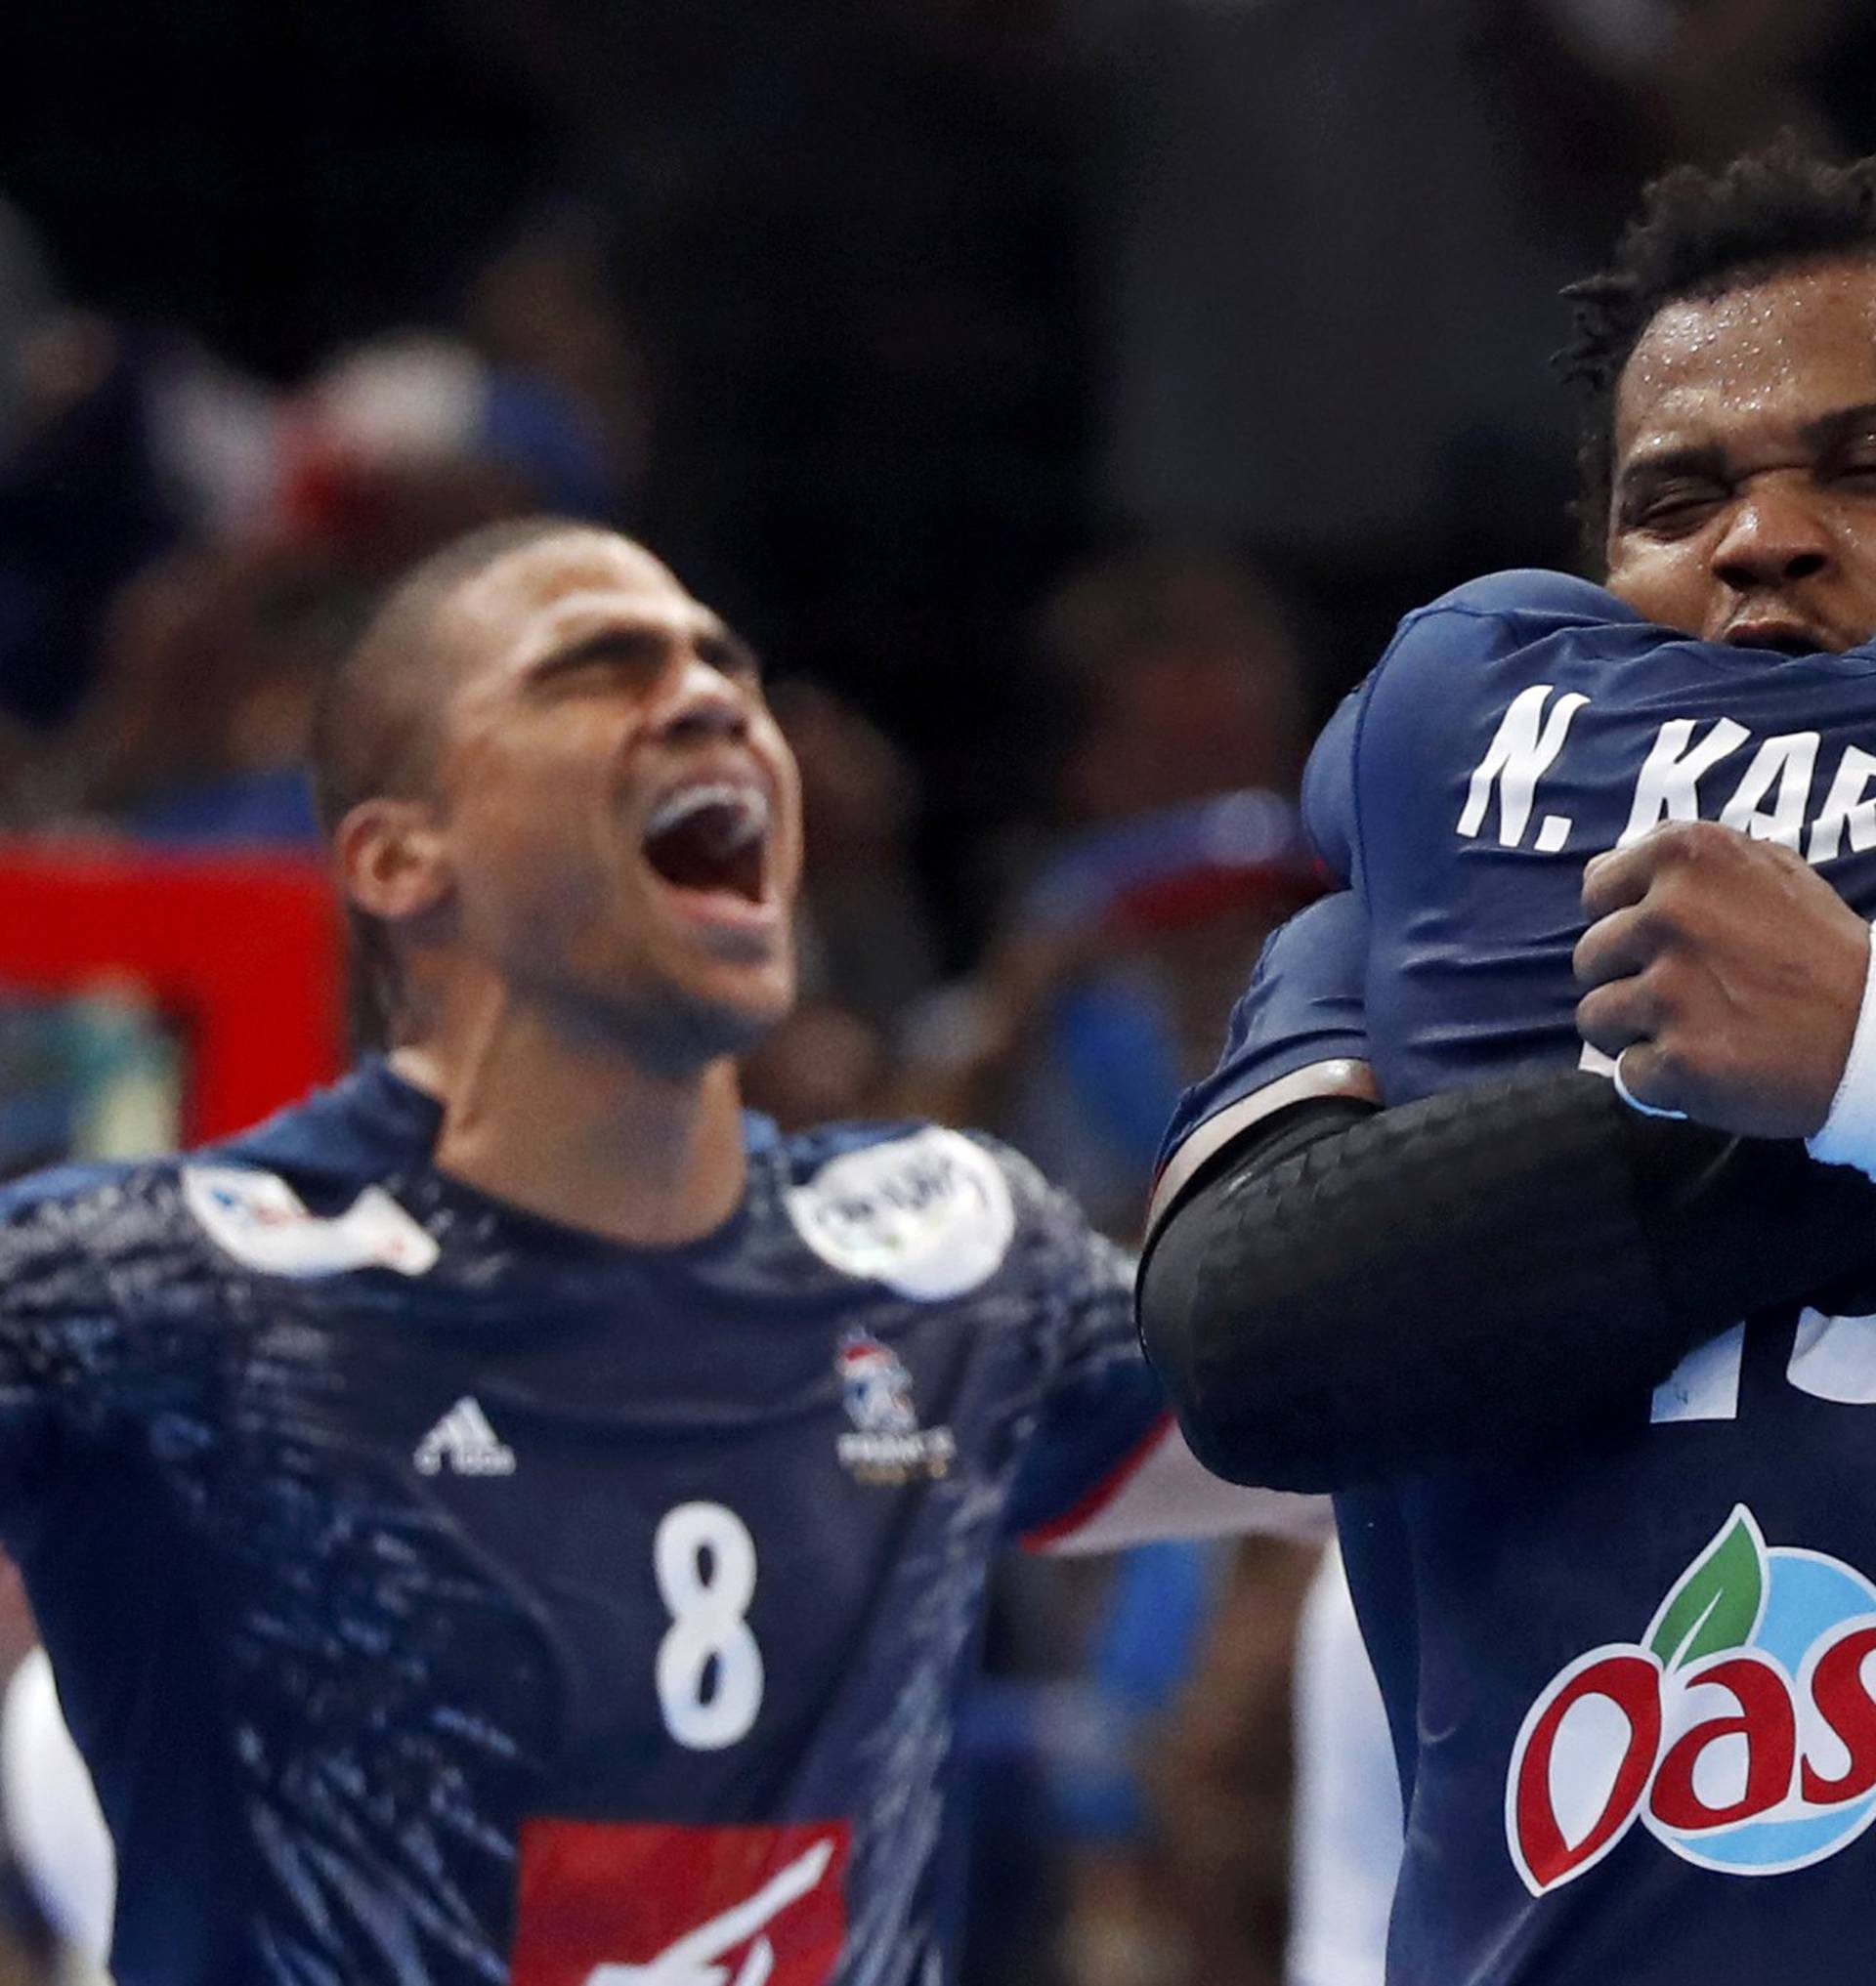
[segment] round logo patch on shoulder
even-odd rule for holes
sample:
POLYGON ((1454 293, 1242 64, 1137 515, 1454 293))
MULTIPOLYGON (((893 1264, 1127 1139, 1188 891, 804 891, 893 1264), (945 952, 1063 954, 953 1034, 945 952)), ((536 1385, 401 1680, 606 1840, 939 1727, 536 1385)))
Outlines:
POLYGON ((992 1156, 956 1131, 931 1126, 914 1135, 851 1152, 828 1162, 805 1184, 787 1193, 788 1211, 804 1242, 822 1260, 846 1275, 876 1281, 917 1301, 938 1301, 961 1295, 986 1282, 1002 1262, 1015 1232, 1015 1211, 1007 1180, 992 1156))

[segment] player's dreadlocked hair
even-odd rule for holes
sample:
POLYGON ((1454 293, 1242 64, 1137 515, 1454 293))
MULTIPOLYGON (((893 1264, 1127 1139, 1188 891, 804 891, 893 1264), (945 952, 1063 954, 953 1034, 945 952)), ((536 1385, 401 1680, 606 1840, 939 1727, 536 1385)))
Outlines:
POLYGON ((1574 335, 1555 360, 1565 379, 1583 393, 1577 511, 1586 550, 1600 568, 1612 491, 1616 393, 1622 372, 1648 323, 1670 302, 1713 299, 1803 263, 1844 255, 1876 255, 1876 157, 1837 166, 1806 152, 1788 135, 1767 149, 1741 156, 1716 172, 1684 165, 1657 178, 1644 189, 1640 209, 1619 239, 1614 266, 1564 290, 1574 315, 1574 335))
MULTIPOLYGON (((361 637, 322 688, 312 728, 311 766, 315 799, 322 828, 329 838, 352 808, 374 796, 422 797, 430 791, 438 731, 434 716, 448 697, 438 672, 446 666, 436 638, 439 612, 458 588, 506 555, 550 537, 592 532, 601 528, 566 517, 538 516, 488 525, 454 540, 415 566, 385 596, 361 637)), ((351 1030, 360 1046, 381 1047, 395 1040, 403 989, 398 956, 379 921, 347 905, 352 955, 351 1030)))

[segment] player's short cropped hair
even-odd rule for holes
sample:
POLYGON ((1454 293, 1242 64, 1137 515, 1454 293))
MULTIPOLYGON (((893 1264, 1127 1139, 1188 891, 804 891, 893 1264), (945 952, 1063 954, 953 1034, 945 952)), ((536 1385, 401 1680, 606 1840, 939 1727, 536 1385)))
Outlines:
MULTIPOLYGON (((588 522, 557 516, 533 516, 488 525, 453 540, 416 565, 390 588, 354 646, 325 681, 314 714, 310 754, 313 790, 321 826, 329 838, 353 808, 374 797, 422 798, 432 790, 439 732, 435 715, 448 701, 441 677, 449 663, 438 634, 441 612, 460 587, 510 554, 550 538, 602 529, 588 522)), ((347 905, 353 954, 352 1029, 362 1045, 382 1045, 394 1036, 403 988, 397 955, 378 920, 347 905)))
POLYGON ((1578 516, 1586 551, 1600 569, 1612 492, 1616 398, 1622 373, 1644 330, 1665 306, 1679 301, 1715 299, 1804 264, 1864 254, 1876 260, 1876 157, 1836 165, 1807 152, 1789 137, 1712 171, 1683 165, 1645 186, 1639 210, 1620 237, 1612 267, 1565 290, 1574 313, 1574 335, 1556 360, 1564 377, 1584 394, 1579 451, 1578 516))

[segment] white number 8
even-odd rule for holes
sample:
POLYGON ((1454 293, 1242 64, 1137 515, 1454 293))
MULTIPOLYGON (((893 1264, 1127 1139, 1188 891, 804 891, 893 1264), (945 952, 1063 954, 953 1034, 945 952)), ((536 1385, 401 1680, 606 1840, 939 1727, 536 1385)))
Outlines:
POLYGON ((657 1585, 673 1623, 659 1646, 655 1674, 662 1717, 671 1736, 687 1749, 720 1750, 745 1738, 756 1719, 763 1692, 764 1672, 759 1647, 745 1618, 757 1581, 754 1541, 743 1521, 724 1505, 700 1501, 674 1506, 660 1522, 653 1544, 657 1585))

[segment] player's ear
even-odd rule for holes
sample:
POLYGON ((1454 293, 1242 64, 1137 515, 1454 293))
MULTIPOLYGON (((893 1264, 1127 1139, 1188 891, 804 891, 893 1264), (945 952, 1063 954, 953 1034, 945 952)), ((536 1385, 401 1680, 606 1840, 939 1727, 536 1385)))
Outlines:
POLYGON ((445 836, 429 803, 420 800, 380 797, 360 803, 343 818, 333 837, 335 865, 344 896, 360 909, 389 924, 405 923, 438 908, 450 893, 451 877, 445 836))

